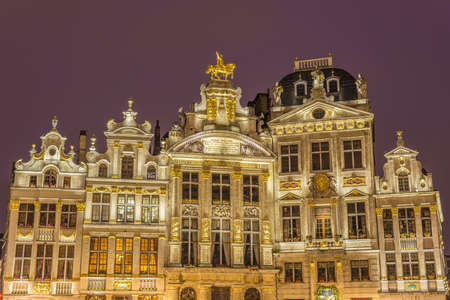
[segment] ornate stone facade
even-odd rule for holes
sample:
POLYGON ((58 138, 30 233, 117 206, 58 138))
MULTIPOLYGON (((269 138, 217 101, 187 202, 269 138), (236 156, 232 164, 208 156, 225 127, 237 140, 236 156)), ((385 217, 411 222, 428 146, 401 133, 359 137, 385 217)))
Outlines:
POLYGON ((401 132, 397 137, 397 147, 386 154, 383 178, 374 176, 373 117, 367 97, 367 82, 360 74, 356 80, 346 71, 333 67, 332 57, 295 62, 295 71, 277 82, 272 90, 273 104, 267 105, 268 95, 261 94, 245 108, 241 106, 241 89, 232 84, 234 64, 224 62, 217 52, 217 64, 208 66, 209 82, 200 86, 200 100, 188 111, 178 110, 178 122, 172 126, 166 137, 151 154, 152 129, 150 122, 137 123, 132 98, 121 122, 111 120, 106 123, 106 152, 98 153, 94 136, 87 150, 85 134, 80 136, 79 162, 74 162, 74 147, 67 153, 64 147, 65 139, 57 130, 56 118, 50 132, 43 136, 40 151, 33 144, 28 162, 17 160, 10 189, 7 240, 3 277, 5 299, 169 300, 188 299, 260 299, 265 300, 312 299, 444 299, 447 292, 441 225, 443 218, 439 193, 433 189, 431 175, 425 172, 417 158, 417 152, 406 147, 401 132))

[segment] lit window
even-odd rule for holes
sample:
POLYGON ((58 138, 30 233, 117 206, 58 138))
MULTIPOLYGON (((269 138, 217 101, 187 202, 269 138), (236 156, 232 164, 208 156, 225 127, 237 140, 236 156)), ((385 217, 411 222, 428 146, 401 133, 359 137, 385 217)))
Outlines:
POLYGON ((16 249, 14 263, 14 279, 28 279, 30 275, 31 254, 32 250, 32 245, 30 244, 16 244, 16 249))
POLYGON ((399 208, 398 213, 400 233, 401 237, 411 237, 415 236, 416 228, 415 221, 415 217, 413 208, 399 208))
POLYGON ((182 199, 183 203, 198 203, 198 188, 199 182, 198 173, 190 172, 183 172, 182 185, 182 199))
POLYGON ((98 177, 102 178, 106 178, 107 176, 108 168, 106 164, 100 164, 99 166, 98 173, 98 177))
POLYGON ((134 160, 133 157, 129 156, 124 156, 122 159, 121 178, 126 179, 132 179, 133 177, 134 160))
POLYGON ((408 176, 406 175, 402 175, 398 176, 398 181, 399 191, 402 192, 406 192, 410 191, 409 182, 408 176))
POLYGON ((318 282, 334 282, 335 280, 335 271, 334 262, 318 262, 317 264, 318 282))
POLYGON ((424 237, 430 237, 432 234, 431 220, 431 216, 429 207, 422 207, 421 209, 422 225, 422 229, 424 237))
POLYGON ((301 234, 300 211, 300 206, 296 205, 290 206, 283 206, 282 209, 283 236, 284 242, 295 242, 301 240, 301 234))
POLYGON ((197 262, 197 255, 198 233, 198 218, 194 217, 183 217, 182 220, 181 232, 182 248, 182 252, 181 263, 184 265, 195 265, 197 262))
POLYGON ((149 166, 147 169, 147 179, 152 180, 156 180, 156 168, 153 166, 149 166))
POLYGON ((90 244, 89 270, 89 274, 106 274, 107 263, 108 247, 108 237, 91 237, 90 244))
POLYGON ((344 141, 344 167, 345 169, 349 169, 362 168, 362 157, 361 140, 355 140, 351 141, 344 141))
POLYGON ((28 203, 23 203, 19 205, 18 226, 21 227, 33 227, 34 217, 34 204, 28 203))
POLYGON ((285 282, 290 282, 294 283, 298 282, 302 282, 302 264, 300 263, 285 263, 285 282))
POLYGON ((213 174, 212 177, 212 204, 219 205, 229 205, 230 203, 230 175, 228 174, 213 174))
POLYGON ((365 206, 364 202, 359 202, 355 203, 347 203, 348 226, 349 236, 350 239, 355 239, 366 238, 366 225, 365 206))
POLYGON ((116 220, 117 222, 128 223, 133 223, 134 221, 134 210, 135 206, 134 195, 132 194, 120 194, 118 195, 117 206, 117 213, 116 220))
POLYGON ((244 205, 259 205, 259 181, 258 176, 244 175, 243 178, 243 191, 244 205))
POLYGON ((213 218, 212 221, 211 231, 212 237, 212 263, 214 267, 219 266, 228 266, 230 262, 230 234, 231 236, 230 220, 223 218, 213 218))
POLYGON ((74 228, 76 225, 77 210, 76 205, 63 205, 61 211, 61 227, 66 228, 74 228))
POLYGON ((159 223, 159 195, 143 195, 142 198, 142 205, 141 222, 144 223, 159 223))
POLYGON ((56 208, 56 204, 50 204, 44 203, 40 205, 40 212, 39 225, 42 227, 54 227, 55 225, 56 208))
POLYGON ((29 185, 29 187, 37 187, 37 176, 33 175, 34 176, 30 176, 29 185))
POLYGON ((133 238, 116 238, 115 259, 114 274, 132 274, 133 254, 133 238))
POLYGON ((93 194, 92 205, 92 222, 109 222, 110 206, 110 194, 106 193, 95 193, 93 194))
POLYGON ((384 237, 387 238, 392 238, 393 236, 393 225, 392 212, 390 208, 386 208, 388 209, 383 209, 383 219, 384 237))
POLYGON ((281 172, 284 173, 298 172, 298 147, 297 143, 292 145, 282 145, 281 148, 281 172))
POLYGON ((244 264, 247 266, 255 266, 259 264, 259 255, 260 251, 259 246, 260 241, 259 238, 259 234, 260 230, 259 225, 259 219, 243 219, 244 227, 243 233, 244 239, 244 264))
POLYGON ((418 256, 417 252, 412 252, 414 253, 403 253, 401 254, 402 258, 402 262, 403 274, 404 280, 415 280, 419 279, 419 269, 418 256))
POLYGON ((52 255, 53 245, 45 244, 37 244, 36 264, 35 279, 40 280, 50 280, 51 276, 52 262, 52 255))
POLYGON ((74 254, 74 246, 72 245, 61 245, 63 246, 59 246, 58 265, 57 278, 59 279, 63 279, 67 280, 68 279, 72 279, 73 266, 74 254))
POLYGON ((330 170, 330 164, 329 147, 329 143, 327 142, 320 142, 316 143, 312 143, 312 169, 313 171, 324 170, 330 170))
POLYGON ((49 169, 45 172, 44 177, 44 187, 48 187, 46 188, 52 187, 56 187, 57 177, 57 173, 56 171, 52 169, 49 169))
POLYGON ((157 249, 158 251, 157 243, 157 239, 151 238, 153 239, 147 238, 141 238, 140 259, 140 274, 157 274, 157 249))
POLYGON ((351 261, 351 275, 352 281, 365 281, 369 280, 369 265, 367 260, 353 260, 355 261, 351 261))

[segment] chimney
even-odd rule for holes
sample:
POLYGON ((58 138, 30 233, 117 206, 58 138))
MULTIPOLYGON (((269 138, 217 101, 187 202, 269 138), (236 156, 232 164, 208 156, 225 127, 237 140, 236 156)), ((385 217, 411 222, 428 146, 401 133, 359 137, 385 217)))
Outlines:
POLYGON ((78 163, 85 162, 86 162, 86 130, 80 130, 79 144, 78 155, 78 163))
POLYGON ((157 120, 156 123, 154 134, 154 144, 153 155, 159 155, 161 149, 160 136, 160 129, 159 120, 157 120))

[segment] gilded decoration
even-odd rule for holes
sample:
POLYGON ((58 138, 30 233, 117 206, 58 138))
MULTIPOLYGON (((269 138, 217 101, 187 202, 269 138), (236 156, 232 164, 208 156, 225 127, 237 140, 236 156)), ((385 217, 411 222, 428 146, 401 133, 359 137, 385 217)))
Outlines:
POLYGON ((253 206, 249 207, 244 207, 244 217, 259 217, 259 207, 256 207, 253 206))
POLYGON ((76 234, 75 230, 67 229, 61 229, 60 232, 60 236, 59 240, 62 242, 71 242, 75 241, 75 238, 76 234))
POLYGON ((271 222, 267 220, 263 221, 262 222, 262 244, 271 244, 271 232, 270 225, 271 227, 271 222))
POLYGON ((180 168, 174 168, 176 167, 172 168, 172 172, 171 173, 173 178, 181 178, 181 173, 182 173, 180 168))
POLYGON ((217 113, 217 100, 214 98, 209 98, 206 100, 207 112, 207 118, 208 120, 212 120, 216 119, 217 113))
POLYGON ((242 234, 243 226, 243 221, 238 219, 234 219, 236 220, 233 220, 233 239, 235 243, 241 243, 243 240, 242 234))
POLYGON ((113 284, 114 289, 117 290, 131 290, 131 280, 115 280, 113 284))
POLYGON ((230 99, 229 98, 226 102, 226 106, 227 116, 228 120, 233 121, 235 121, 236 109, 236 100, 230 99))
POLYGON ((171 230, 170 237, 172 241, 179 241, 180 239, 180 218, 178 217, 172 217, 171 226, 171 230))
POLYGON ((18 230, 16 239, 19 241, 29 241, 33 240, 33 231, 34 230, 25 228, 22 228, 18 229, 18 230))
POLYGON ((436 214, 437 210, 437 205, 430 205, 430 211, 432 214, 436 214))
POLYGON ((86 206, 86 204, 81 202, 78 202, 76 203, 77 211, 84 211, 86 206))
POLYGON ((392 207, 391 209, 392 215, 398 215, 398 207, 392 207))
POLYGON ((231 218, 231 207, 228 205, 218 205, 212 207, 212 215, 215 217, 227 217, 231 218))
POLYGON ((293 181, 280 181, 280 190, 284 191, 289 190, 291 190, 300 189, 301 185, 301 181, 300 180, 297 180, 293 181))
POLYGON ((201 223, 201 242, 209 242, 210 240, 210 230, 211 222, 210 218, 202 218, 201 223))
POLYGON ((300 197, 297 195, 289 192, 289 193, 286 194, 279 199, 281 200, 300 200, 300 197))
POLYGON ((211 177, 211 170, 208 168, 203 168, 201 172, 201 178, 206 179, 210 179, 211 177))
POLYGON ((262 183, 263 182, 267 182, 270 176, 270 174, 266 172, 264 173, 263 173, 260 175, 262 183))
POLYGON ((232 176, 233 179, 238 181, 241 180, 243 175, 241 170, 234 170, 233 169, 232 176))
POLYGON ((34 285, 34 291, 38 294, 49 294, 50 290, 50 282, 35 282, 34 285))
POLYGON ((382 216, 383 214, 383 208, 376 208, 376 215, 378 216, 382 216))
POLYGON ((20 202, 17 200, 11 200, 10 203, 10 209, 13 210, 18 210, 20 205, 20 202))
POLYGON ((421 212, 421 206, 414 206, 413 210, 414 208, 414 213, 416 214, 420 214, 421 212))
POLYGON ((316 300, 339 300, 339 295, 338 288, 335 286, 324 286, 320 285, 317 290, 316 296, 316 300))
POLYGON ((325 174, 316 174, 313 178, 313 188, 317 193, 321 193, 322 194, 327 192, 330 188, 330 181, 329 177, 325 174))
POLYGON ((361 176, 353 176, 351 177, 344 177, 344 186, 350 186, 361 185, 365 185, 366 183, 365 177, 361 176))
POLYGON ((232 63, 229 63, 225 64, 223 60, 223 55, 219 54, 221 53, 216 52, 216 65, 208 65, 206 72, 206 74, 210 74, 211 76, 211 80, 228 80, 228 75, 232 80, 234 76, 233 72, 236 66, 236 65, 232 63))

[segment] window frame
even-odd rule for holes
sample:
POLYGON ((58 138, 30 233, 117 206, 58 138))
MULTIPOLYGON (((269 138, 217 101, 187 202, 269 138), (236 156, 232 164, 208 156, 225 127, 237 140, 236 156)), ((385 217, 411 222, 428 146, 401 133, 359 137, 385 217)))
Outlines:
POLYGON ((333 236, 332 220, 331 215, 321 215, 317 216, 318 215, 314 216, 314 220, 315 230, 314 235, 316 239, 331 239, 333 236), (321 226, 322 230, 318 231, 319 226, 318 223, 319 219, 321 222, 321 226), (329 220, 329 230, 327 230, 327 227, 326 220, 329 220), (322 232, 321 236, 318 232, 322 232))
POLYGON ((332 170, 332 159, 331 154, 333 153, 331 147, 330 143, 331 144, 329 140, 314 140, 316 141, 311 141, 310 145, 311 153, 311 170, 313 173, 316 172, 331 172, 332 170), (319 169, 315 169, 314 166, 314 156, 318 154, 320 167, 319 169), (328 156, 328 169, 324 168, 324 166, 326 159, 323 157, 326 153, 328 156), (318 144, 319 145, 319 149, 318 151, 314 151, 314 144, 318 144), (323 145, 321 144, 327 144, 328 146, 328 150, 322 150, 323 145))
POLYGON ((108 237, 91 237, 90 240, 89 256, 88 271, 89 274, 102 275, 106 275, 107 271, 108 255, 108 246, 109 244, 108 237), (95 267, 95 271, 92 271, 92 267, 95 267), (94 250, 93 247, 96 244, 97 246, 94 250))
POLYGON ((212 205, 231 205, 231 177, 229 173, 213 173, 211 177, 211 197, 212 205), (219 199, 215 199, 215 188, 216 188, 218 189, 218 193, 219 199), (214 176, 218 176, 219 178, 219 182, 214 182, 214 176), (228 182, 227 184, 225 179, 223 178, 228 178, 228 182), (228 200, 227 197, 223 197, 227 195, 228 195, 228 200))
POLYGON ((20 228, 31 228, 34 226, 35 208, 35 204, 33 203, 21 203, 19 204, 18 217, 17 226, 20 228), (23 219, 23 224, 21 224, 21 219, 23 219), (22 209, 22 208, 26 208, 27 209, 22 209))
POLYGON ((147 166, 146 171, 146 179, 149 180, 157 180, 157 167, 155 165, 151 164, 147 166), (153 170, 153 173, 150 173, 151 170, 153 170))
POLYGON ((285 272, 285 283, 299 283, 303 282, 302 269, 302 263, 300 262, 285 262, 284 266, 285 272))
POLYGON ((211 260, 213 267, 224 266, 230 266, 231 260, 231 218, 226 218, 217 217, 211 219, 211 237, 212 235, 211 249, 212 255, 211 253, 212 260, 211 260), (218 247, 219 256, 213 255, 216 251, 216 247, 218 247), (214 224, 215 222, 219 222, 219 226, 215 229, 214 224), (219 261, 215 262, 215 257, 219 257, 219 261), (219 241, 215 240, 216 235, 218 235, 219 241), (228 223, 228 229, 224 224, 228 223))
POLYGON ((364 137, 356 137, 358 138, 344 139, 342 141, 342 161, 343 165, 342 168, 344 171, 351 170, 357 170, 364 169, 365 167, 364 158, 365 160, 365 155, 363 149, 364 141, 364 137), (361 166, 355 166, 355 152, 360 152, 360 154, 361 166), (346 167, 346 153, 350 153, 351 155, 351 167, 346 167), (360 149, 354 148, 354 144, 355 140, 360 142, 360 149), (345 149, 345 145, 346 141, 351 143, 351 149, 345 149))
POLYGON ((121 159, 121 178, 124 179, 133 179, 134 177, 134 162, 135 158, 131 155, 123 155, 121 159))
POLYGON ((142 195, 141 210, 141 223, 146 224, 159 224, 160 220, 159 216, 160 216, 159 212, 160 204, 160 199, 159 195, 152 195, 148 194, 150 195, 142 195), (155 220, 153 212, 156 211, 156 218, 155 220), (148 199, 148 203, 144 203, 144 202, 147 198, 148 199), (157 203, 153 203, 154 198, 155 200, 156 198, 157 203))
POLYGON ((73 276, 73 265, 74 261, 75 245, 67 244, 59 244, 58 255, 57 275, 57 279, 72 280, 73 276), (63 252, 63 256, 61 256, 61 250, 64 249, 63 252), (60 272, 61 270, 61 265, 62 267, 62 277, 60 272), (70 254, 70 247, 72 248, 72 252, 70 254), (69 254, 73 255, 70 258, 69 254))
POLYGON ((418 252, 402 252, 401 255, 401 260, 404 280, 418 280, 420 275, 419 268, 419 263, 418 252), (415 261, 412 257, 413 253, 416 257, 415 261), (408 276, 404 274, 409 273, 408 276))
POLYGON ((279 146, 279 172, 283 174, 296 174, 300 173, 300 152, 301 148, 300 147, 300 143, 290 143, 286 142, 284 143, 280 143, 279 146), (287 157, 288 166, 288 170, 283 169, 283 159, 287 157), (297 148, 297 152, 291 152, 291 148, 292 146, 296 146, 297 148), (287 147, 288 151, 287 153, 283 154, 283 147, 287 147), (292 162, 293 158, 294 156, 297 160, 296 164, 292 162), (293 166, 295 166, 296 170, 293 170, 293 166))
POLYGON ((43 187, 46 188, 56 188, 58 184, 58 171, 52 168, 48 168, 43 174, 43 187))
POLYGON ((101 162, 98 167, 98 172, 97 174, 98 178, 107 178, 108 176, 108 166, 105 162, 101 162))
POLYGON ((116 222, 119 223, 126 223, 130 224, 134 223, 135 218, 135 214, 136 198, 135 194, 118 194, 117 198, 116 209, 116 222), (124 199, 124 203, 119 203, 120 199, 124 199), (123 211, 122 212, 119 210, 123 209, 123 211), (122 217, 118 216, 122 215, 122 217))
POLYGON ((37 243, 36 259, 35 276, 35 280, 51 280, 52 272, 53 251, 54 245, 47 243, 37 243), (41 257, 39 253, 42 246, 43 252, 41 257))
POLYGON ((111 194, 109 193, 93 193, 92 196, 92 203, 91 222, 96 223, 109 223, 110 219, 111 211, 110 213, 111 205, 111 194), (99 196, 98 202, 94 202, 94 200, 97 201, 95 198, 98 194, 99 196), (94 215, 97 214, 97 209, 98 211, 98 218, 94 219, 94 215))
POLYGON ((183 216, 181 226, 181 249, 182 247, 181 264, 184 265, 197 265, 198 259, 198 254, 199 232, 199 218, 195 216, 183 216), (187 256, 183 256, 183 253, 187 253, 187 256))
POLYGON ((114 274, 119 274, 123 275, 128 274, 132 274, 133 270, 133 237, 115 237, 115 249, 114 270, 114 274), (121 249, 119 248, 121 243, 121 249), (131 245, 131 248, 127 247, 131 245))
POLYGON ((350 263, 350 269, 351 281, 370 281, 370 271, 369 262, 366 258, 366 260, 351 260, 350 263), (367 278, 364 278, 363 272, 365 268, 367 273, 367 278), (354 271, 355 269, 357 273, 357 277, 354 277, 354 271))
POLYGON ((61 207, 60 227, 63 228, 76 228, 77 220, 77 208, 75 204, 63 204, 61 207), (65 211, 65 207, 69 208, 67 209, 69 210, 65 211), (68 218, 65 220, 63 219, 68 218))
POLYGON ((38 180, 37 178, 39 177, 36 175, 32 175, 30 176, 29 177, 29 187, 32 188, 37 188, 38 184, 37 182, 38 180))
POLYGON ((301 225, 301 209, 300 205, 296 204, 292 204, 290 205, 285 205, 281 206, 282 230, 283 238, 284 242, 297 242, 302 240, 301 232, 302 234, 301 225), (293 209, 294 207, 298 208, 298 216, 293 214, 293 209), (285 217, 284 210, 285 208, 289 208, 289 215, 285 217), (287 224, 289 232, 286 232, 285 228, 285 224, 287 224), (294 226, 294 222, 298 224, 298 226, 294 226))
POLYGON ((40 203, 39 208, 39 227, 50 228, 54 228, 56 225, 56 211, 57 211, 56 207, 57 203, 40 203))
POLYGON ((432 235, 432 225, 430 208, 428 207, 421 207, 421 217, 422 229, 423 237, 431 237, 432 235))
POLYGON ((346 206, 347 206, 347 222, 349 239, 363 239, 367 238, 367 222, 366 203, 363 201, 359 201, 357 202, 348 202, 346 206), (352 229, 351 229, 353 223, 355 225, 356 235, 351 235, 352 229), (358 207, 359 203, 363 205, 364 212, 359 212, 358 207), (350 212, 349 209, 352 205, 355 209, 354 212, 350 212))
POLYGON ((244 257, 244 266, 258 266, 260 263, 260 223, 259 218, 243 218, 243 231, 244 257), (250 226, 246 226, 246 224, 250 224, 250 226))
POLYGON ((415 213, 413 208, 411 207, 402 207, 398 208, 398 220, 400 237, 402 238, 409 237, 415 237, 416 235, 416 228, 415 213), (402 216, 402 211, 406 212, 404 216, 402 216), (412 212, 412 216, 407 215, 410 212, 412 212), (406 228, 406 230, 403 229, 406 228))
POLYGON ((327 93, 339 93, 340 91, 340 78, 336 76, 331 76, 326 79, 326 89, 327 93), (336 81, 337 89, 336 91, 330 91, 330 82, 332 81, 336 81))
POLYGON ((383 208, 383 216, 382 214, 383 222, 383 226, 384 238, 393 238, 394 234, 393 221, 392 209, 390 208, 383 208), (390 225, 390 232, 388 233, 386 233, 386 224, 390 225), (385 213, 385 212, 389 212, 388 215, 386 214, 385 213))
POLYGON ((397 175, 397 181, 398 191, 402 193, 412 192, 411 191, 410 180, 409 175, 397 175))
POLYGON ((260 201, 260 197, 259 188, 260 187, 259 180, 259 176, 257 175, 243 175, 243 205, 246 206, 259 206, 260 201), (248 190, 248 197, 246 197, 247 192, 248 190), (256 180, 256 185, 255 182, 255 178, 256 180), (248 181, 247 183, 247 179, 248 177, 248 181), (248 198, 247 202, 246 198, 248 198))
POLYGON ((306 81, 304 80, 299 80, 294 83, 294 91, 295 97, 304 97, 308 95, 308 85, 306 81), (304 87, 304 93, 303 95, 299 95, 298 93, 297 86, 299 85, 303 85, 304 87))
POLYGON ((139 265, 140 265, 139 272, 140 274, 151 275, 156 275, 158 268, 158 238, 141 238, 140 242, 140 246, 139 265), (143 259, 143 255, 147 255, 147 258, 145 264, 143 259), (144 246, 144 241, 146 241, 147 247, 144 246), (147 271, 143 270, 144 266, 147 271), (153 251, 152 248, 152 242, 153 244, 153 251))
POLYGON ((199 173, 194 171, 183 171, 182 174, 182 201, 183 203, 192 204, 198 204, 199 202, 199 173), (193 175, 195 175, 197 179, 193 181, 193 175), (196 195, 196 197, 194 196, 192 195, 196 195))
POLYGON ((16 279, 30 279, 31 269, 32 248, 32 244, 18 243, 17 242, 15 249, 14 259, 13 278, 16 279), (20 265, 20 270, 17 274, 16 270, 18 266, 19 263, 20 265), (18 247, 22 247, 20 253, 18 253, 19 251, 18 247), (17 255, 20 254, 19 256, 17 255))
POLYGON ((333 261, 320 261, 322 262, 317 262, 317 282, 321 283, 328 282, 336 282, 336 277, 335 262, 333 261), (324 269, 325 280, 321 282, 320 275, 320 269, 324 269), (329 271, 333 270, 332 271, 332 272, 329 271))

